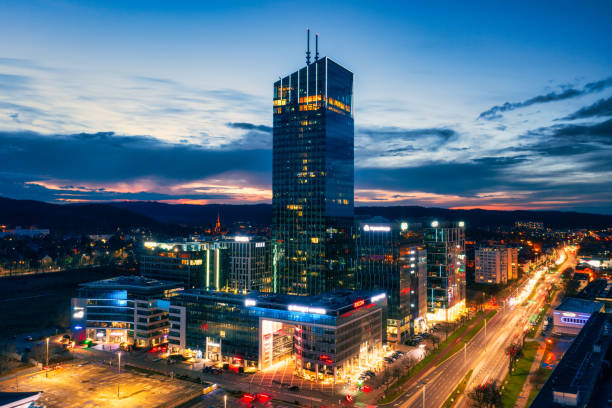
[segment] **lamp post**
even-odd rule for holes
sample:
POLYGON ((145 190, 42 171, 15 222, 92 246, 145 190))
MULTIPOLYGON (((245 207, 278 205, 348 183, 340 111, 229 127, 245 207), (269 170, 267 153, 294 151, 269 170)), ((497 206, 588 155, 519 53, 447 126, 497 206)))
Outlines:
POLYGON ((227 394, 225 394, 224 397, 224 408, 227 408, 227 394))
POLYGON ((48 368, 49 364, 49 337, 47 337, 46 340, 46 365, 48 368))
POLYGON ((117 394, 117 399, 121 398, 120 397, 120 372, 121 356, 121 352, 118 352, 118 375, 117 394))

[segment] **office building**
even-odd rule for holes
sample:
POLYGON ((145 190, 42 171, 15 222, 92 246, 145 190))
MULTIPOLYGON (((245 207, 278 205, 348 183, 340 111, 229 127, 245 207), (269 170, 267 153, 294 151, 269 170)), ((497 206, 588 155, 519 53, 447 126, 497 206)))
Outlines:
POLYGON ((225 243, 228 249, 229 257, 228 290, 252 292, 250 291, 269 292, 271 289, 271 276, 270 272, 271 260, 270 241, 260 238, 253 238, 246 236, 237 236, 225 243))
POLYGON ((318 51, 313 62, 308 58, 306 66, 274 82, 273 111, 273 238, 274 247, 273 264, 273 291, 280 293, 303 295, 314 295, 326 292, 338 287, 351 287, 353 248, 352 232, 354 209, 354 157, 353 74, 328 57, 318 58, 318 51))
POLYGON ((156 345, 166 342, 170 326, 168 315, 169 299, 177 294, 182 288, 182 283, 176 282, 168 282, 137 276, 122 276, 113 278, 81 284, 78 290, 78 297, 71 300, 71 328, 73 339, 80 340, 90 339, 99 343, 111 343, 147 347, 156 345))
POLYGON ((529 407, 533 408, 578 407, 602 407, 609 406, 609 387, 608 378, 610 346, 612 342, 612 318, 609 314, 594 313, 567 350, 550 376, 540 390, 529 407))
POLYGON ((305 378, 332 381, 344 381, 363 367, 380 360, 382 348, 382 328, 383 310, 386 305, 385 294, 354 291, 339 291, 317 296, 305 296, 253 293, 248 294, 194 290, 186 290, 173 299, 169 311, 172 324, 168 341, 173 350, 193 353, 213 361, 220 361, 240 367, 256 367, 262 370, 287 359, 293 360, 296 372, 305 378))
POLYGON ((373 219, 360 223, 356 229, 356 254, 355 287, 360 290, 380 290, 387 294, 387 308, 385 338, 388 343, 403 343, 413 334, 417 333, 424 328, 426 315, 426 261, 425 252, 420 242, 422 238, 409 231, 407 222, 397 222, 391 223, 383 219, 373 219))
POLYGON ((460 222, 455 225, 446 226, 437 221, 433 221, 430 227, 424 229, 424 242, 427 255, 427 317, 429 321, 453 321, 460 317, 465 311, 465 298, 466 280, 464 247, 465 243, 465 230, 464 223, 460 222))
POLYGON ((206 242, 167 242, 169 243, 146 241, 139 257, 141 275, 153 279, 182 282, 185 288, 192 288, 216 290, 227 288, 229 267, 229 254, 226 243, 216 241, 206 242))

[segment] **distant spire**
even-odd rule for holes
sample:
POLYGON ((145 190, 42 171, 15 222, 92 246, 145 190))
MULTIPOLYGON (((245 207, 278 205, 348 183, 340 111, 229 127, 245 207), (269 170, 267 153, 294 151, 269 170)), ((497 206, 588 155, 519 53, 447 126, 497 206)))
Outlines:
POLYGON ((219 234, 221 231, 220 215, 218 211, 217 218, 217 219, 214 231, 215 231, 216 234, 219 234))
POLYGON ((318 46, 318 39, 319 35, 320 34, 316 33, 315 42, 315 61, 318 61, 319 57, 318 46))
POLYGON ((306 64, 309 65, 310 63, 310 54, 311 56, 310 47, 310 31, 308 27, 307 30, 307 41, 306 60, 306 64))

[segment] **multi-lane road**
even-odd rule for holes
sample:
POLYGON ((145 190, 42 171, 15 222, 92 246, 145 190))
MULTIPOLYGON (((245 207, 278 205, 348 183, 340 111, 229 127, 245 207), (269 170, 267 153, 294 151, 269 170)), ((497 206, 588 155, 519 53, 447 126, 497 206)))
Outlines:
MULTIPOLYGON (((426 373, 399 398, 388 406, 405 408, 440 407, 471 368, 473 372, 467 390, 477 385, 490 381, 502 381, 508 369, 508 357, 506 353, 507 346, 517 340, 524 330, 530 315, 536 313, 543 304, 546 298, 544 278, 540 279, 536 276, 534 281, 527 280, 517 291, 512 300, 508 298, 498 312, 487 324, 486 333, 483 329, 468 343, 464 351, 459 352, 426 373), (537 290, 532 302, 525 302, 534 286, 537 290)), ((569 251, 559 269, 560 271, 576 262, 573 256, 569 251)), ((467 400, 463 397, 456 406, 466 407, 467 400)), ((559 278, 557 274, 549 283, 553 283, 559 278)))

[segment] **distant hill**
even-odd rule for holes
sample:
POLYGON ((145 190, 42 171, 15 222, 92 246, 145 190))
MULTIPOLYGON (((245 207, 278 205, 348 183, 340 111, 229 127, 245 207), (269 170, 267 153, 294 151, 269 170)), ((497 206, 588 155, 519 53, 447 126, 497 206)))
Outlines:
POLYGON ((146 216, 107 204, 51 204, 39 201, 25 200, 17 200, 0 197, 0 224, 6 225, 10 227, 21 226, 25 228, 35 225, 41 228, 47 228, 59 232, 82 233, 113 233, 117 228, 126 229, 133 227, 142 227, 157 231, 164 231, 167 227, 158 221, 146 216))
MULTIPOLYGON (((476 209, 472 210, 453 210, 441 208, 430 208, 415 206, 390 206, 386 207, 373 206, 369 207, 356 207, 355 212, 357 217, 381 216, 391 220, 402 218, 411 219, 417 221, 426 221, 433 218, 441 220, 464 220, 470 226, 482 227, 486 226, 513 225, 515 221, 542 221, 547 227, 558 228, 597 227, 612 226, 612 215, 588 214, 584 213, 553 211, 497 211, 476 209)), ((214 223, 218 212, 224 225, 229 225, 237 221, 247 221, 255 225, 271 225, 272 209, 270 204, 244 205, 230 205, 216 204, 204 205, 168 204, 153 202, 118 202, 111 205, 153 218, 161 222, 191 225, 209 225, 214 223)))
POLYGON ((272 221, 272 208, 270 204, 247 204, 241 205, 217 204, 201 205, 179 204, 169 204, 154 202, 116 202, 111 205, 153 218, 160 222, 169 223, 191 225, 205 225, 214 224, 218 213, 224 226, 230 225, 238 221, 245 221, 257 226, 263 226, 270 225, 272 221))
MULTIPOLYGON (((59 232, 110 233, 119 228, 124 230, 135 227, 150 229, 154 232, 179 235, 187 231, 182 226, 213 225, 219 212, 223 225, 228 226, 238 221, 248 222, 256 226, 267 226, 271 224, 272 208, 270 204, 242 205, 226 205, 222 204, 198 205, 169 204, 154 202, 122 202, 103 204, 52 204, 29 200, 17 200, 0 197, 0 223, 12 227, 18 226, 27 227, 33 225, 59 232)), ((381 216, 391 220, 402 218, 418 222, 426 222, 434 218, 441 220, 464 220, 468 226, 479 227, 505 225, 513 225, 516 220, 542 221, 545 226, 555 228, 597 227, 612 226, 612 215, 589 214, 572 212, 546 211, 520 211, 454 210, 413 206, 397 206, 383 207, 355 207, 356 217, 381 216)))

